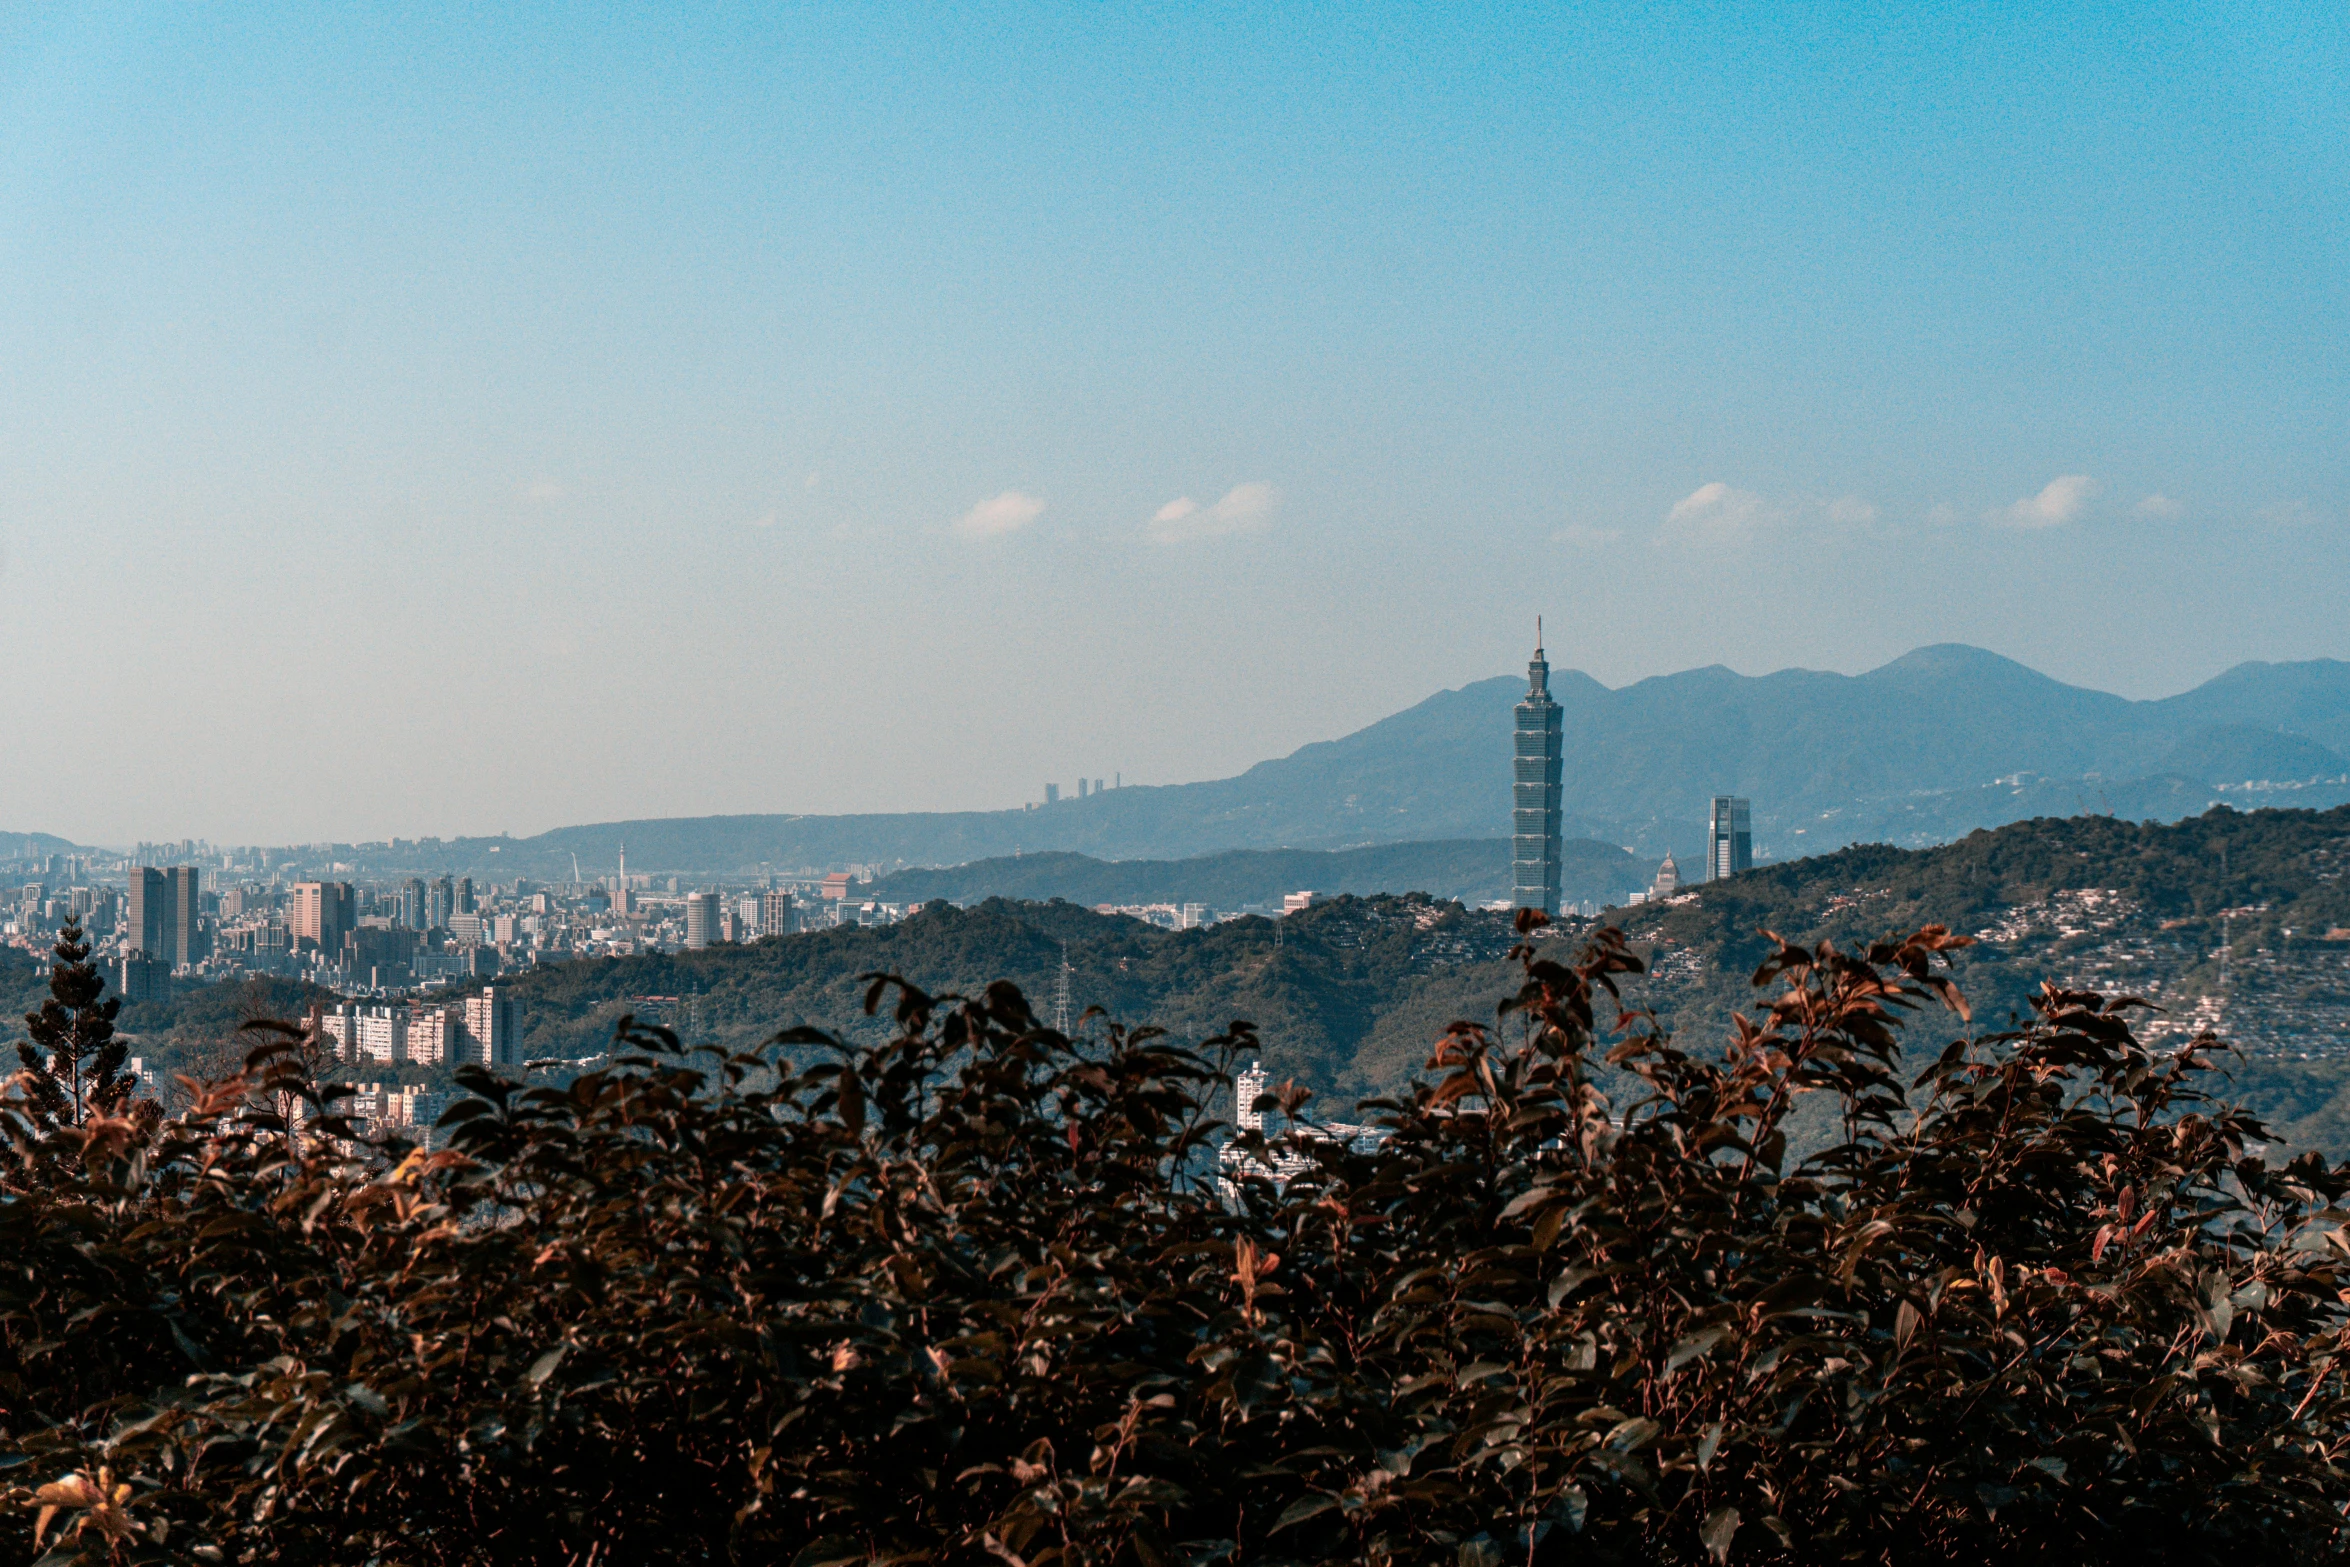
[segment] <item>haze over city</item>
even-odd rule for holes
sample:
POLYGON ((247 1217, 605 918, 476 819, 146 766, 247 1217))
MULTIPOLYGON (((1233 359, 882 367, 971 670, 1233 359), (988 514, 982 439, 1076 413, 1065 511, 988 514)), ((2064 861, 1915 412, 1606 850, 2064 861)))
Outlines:
POLYGON ((2 825, 113 844, 193 835, 243 843, 491 833, 642 816, 1013 807, 1082 770, 1155 783, 1219 777, 1523 663, 1541 612, 1555 663, 1616 684, 1709 663, 1864 671, 1927 641, 1966 641, 2131 698, 2181 692, 2241 660, 2343 657, 2346 567, 2344 24, 2330 7, 2043 13, 1838 7, 1760 22, 1697 11, 1140 11, 1092 7, 663 14, 11 8, 0 37, 0 565, 18 650, 2 825))

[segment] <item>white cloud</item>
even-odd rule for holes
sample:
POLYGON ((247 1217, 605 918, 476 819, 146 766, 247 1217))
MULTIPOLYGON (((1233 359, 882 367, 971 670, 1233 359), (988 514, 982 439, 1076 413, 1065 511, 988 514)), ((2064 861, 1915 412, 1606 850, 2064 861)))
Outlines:
POLYGON ((1167 504, 1155 514, 1150 526, 1153 539, 1166 544, 1257 530, 1269 524, 1280 499, 1279 491, 1270 484, 1254 481, 1237 485, 1211 506, 1199 508, 1186 497, 1167 504))
POLYGON ((2069 524, 2079 517, 2087 501, 2097 493, 2098 485, 2089 475, 2062 475, 2050 481, 2038 494, 1986 513, 1986 520, 1994 524, 2025 529, 2043 529, 2069 524))
POLYGON ((977 504, 952 524, 953 531, 967 538, 984 539, 999 537, 1015 532, 1031 523, 1044 509, 1044 501, 1021 492, 1008 490, 991 499, 977 504))
POLYGON ((1595 547, 1614 543, 1622 537, 1621 530, 1572 522, 1553 535, 1553 541, 1579 547, 1595 547))
POLYGON ((2289 526, 2308 525, 2323 521, 2322 515, 2305 501, 2296 499, 2263 506, 2255 511, 2254 516, 2259 520, 2273 524, 2289 526))
POLYGON ((537 505, 550 504, 565 498, 567 491, 562 484, 550 478, 540 477, 521 487, 520 494, 525 501, 537 505))
POLYGON ((1688 541, 1720 542, 1740 536, 1767 518, 1761 496, 1716 481, 1705 484, 1675 504, 1668 512, 1657 542, 1661 543, 1688 541))
POLYGON ((1872 503, 1856 495, 1847 495, 1830 503, 1825 511, 1829 522, 1842 526, 1865 526, 1876 521, 1879 515, 1878 508, 1872 503))
POLYGON ((2133 509, 2136 516, 2147 519, 2166 520, 2175 519, 2183 515, 2185 508, 2181 503, 2157 492, 2144 497, 2133 509))

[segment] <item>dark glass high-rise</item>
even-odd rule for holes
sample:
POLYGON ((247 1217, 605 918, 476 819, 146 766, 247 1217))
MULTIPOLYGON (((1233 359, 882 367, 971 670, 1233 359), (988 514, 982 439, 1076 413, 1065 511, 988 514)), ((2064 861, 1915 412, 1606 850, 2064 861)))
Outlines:
POLYGON ((1539 642, 1529 666, 1529 690, 1515 710, 1513 802, 1513 902, 1516 909, 1535 908, 1555 918, 1560 909, 1562 848, 1562 710, 1547 690, 1549 667, 1539 642))

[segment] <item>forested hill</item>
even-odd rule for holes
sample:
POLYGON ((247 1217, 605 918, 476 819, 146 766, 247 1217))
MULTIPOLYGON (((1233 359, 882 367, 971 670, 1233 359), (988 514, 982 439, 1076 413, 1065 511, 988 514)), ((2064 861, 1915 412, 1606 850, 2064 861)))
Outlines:
MULTIPOLYGON (((2245 1080, 2305 1121, 2323 1111, 2350 1067, 2350 808, 2323 812, 2214 812, 2168 827, 2093 817, 2023 822, 1928 851, 1860 847, 1693 889, 1671 905, 1611 911, 1653 960, 1655 974, 1632 991, 1704 1042, 1743 1004, 1766 927, 1797 941, 1855 940, 1939 922, 1982 938, 1956 961, 1959 976, 1986 1027, 2021 1009, 2041 978, 2147 996, 2165 1007, 2156 1029, 2211 1023, 2243 1041, 2255 1064, 2245 1080), (2225 936, 2233 948, 2223 999, 2218 952, 2225 936)), ((992 900, 969 909, 935 906, 893 928, 826 931, 737 949, 568 964, 523 976, 533 1053, 580 1057, 599 1049, 623 1009, 664 1017, 700 1037, 746 1044, 801 1022, 856 1031, 860 974, 888 970, 940 989, 1010 977, 1047 1009, 1064 949, 1073 971, 1073 1003, 1195 1037, 1242 1017, 1259 1025, 1271 1065, 1339 1097, 1389 1089, 1422 1064, 1427 1046, 1454 1017, 1488 1019, 1510 984, 1508 919, 1421 897, 1344 898, 1281 921, 1248 919, 1177 933, 1069 905, 992 900)), ((1928 1017, 1925 1034, 1951 1026, 1928 1017)))
POLYGON ((2242 1052, 2233 1069, 2243 1094, 2288 1138, 2350 1156, 2350 817, 2350 807, 2324 811, 2213 812, 2166 827, 2091 817, 2026 822, 1919 854, 1872 846, 1758 871, 1656 907, 1623 911, 1623 925, 1650 956, 1652 972, 1637 994, 1699 1038, 1752 999, 1747 980, 1767 949, 1766 928, 1798 942, 1857 941, 1932 921, 1978 938, 1953 964, 1982 1028, 2022 1014, 2040 981, 2144 998, 2161 1009, 2145 1017, 2141 1031, 2177 1037, 2209 1027, 2242 1052))
MULTIPOLYGON (((903 871, 881 879, 870 892, 885 901, 907 903, 942 898, 962 904, 1001 896, 1030 902, 1062 899, 1083 905, 1199 902, 1222 912, 1265 904, 1277 910, 1285 893, 1306 889, 1327 895, 1416 891, 1474 906, 1511 895, 1510 840, 1498 838, 1374 845, 1350 850, 1238 850, 1186 859, 1105 861, 1075 853, 1049 852, 983 860, 955 867, 903 871)), ((1636 857, 1619 846, 1588 840, 1568 840, 1563 851, 1563 893, 1570 902, 1614 902, 1652 881, 1658 862, 1636 857)))
MULTIPOLYGON (((1999 1027, 2043 979, 2156 1001, 2155 1032, 2210 1026, 2245 1049, 2240 1085, 2289 1139, 2350 1151, 2350 811, 2213 813, 2164 827, 2098 817, 2028 821, 1925 852, 1861 847, 1696 888, 1669 905, 1611 911, 1653 965, 1627 998, 1657 1008, 1695 1049, 1712 1049, 1765 947, 1763 928, 1798 941, 1859 940, 1935 922, 1981 938, 1954 965, 1981 1027, 1999 1027)), ((1512 985, 1510 917, 1414 895, 1339 899, 1279 921, 1253 917, 1178 933, 1060 902, 986 901, 967 909, 939 903, 892 927, 828 930, 732 948, 550 965, 510 981, 525 1000, 527 1052, 538 1058, 587 1058, 602 1051, 623 1012, 671 1024, 692 1040, 748 1047, 802 1023, 871 1039, 879 1030, 859 1013, 864 974, 889 971, 941 992, 1012 979, 1047 1017, 1065 953, 1075 1014, 1090 1008, 1197 1039, 1242 1018, 1258 1025, 1271 1069, 1304 1080, 1339 1102, 1393 1088, 1422 1066, 1429 1045, 1455 1017, 1488 1020, 1512 985)), ((254 991, 198 995, 125 1015, 157 1052, 166 1040, 189 1047, 267 1002, 299 1003, 254 991)), ((1932 1016, 1916 1020, 1912 1049, 1939 1048, 1956 1023, 1932 1016)))

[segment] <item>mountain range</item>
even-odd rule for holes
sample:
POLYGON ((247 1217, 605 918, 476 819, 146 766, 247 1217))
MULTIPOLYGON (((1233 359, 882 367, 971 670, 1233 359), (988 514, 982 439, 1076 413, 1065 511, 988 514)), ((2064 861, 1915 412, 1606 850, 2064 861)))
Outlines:
MULTIPOLYGON (((2350 662, 2244 663, 2181 695, 2142 701, 2068 685, 1981 648, 1926 646, 1860 676, 1792 669, 1752 678, 1715 665, 1611 688, 1573 669, 1555 670, 1550 684, 1564 711, 1566 831, 1653 861, 1668 850, 1699 865, 1708 798, 1721 793, 1750 798, 1758 858, 1786 860, 1868 841, 1923 847, 2017 820, 2088 813, 2171 822, 2220 804, 2326 808, 2350 799, 2350 662)), ((1332 849, 1423 841, 1497 839, 1509 833, 1511 713, 1526 680, 1509 674, 1440 693, 1370 726, 1213 781, 1113 789, 1039 808, 981 812, 664 818, 564 827, 528 839, 476 838, 333 848, 332 857, 364 870, 417 869, 556 878, 610 873, 624 844, 633 865, 695 877, 804 869, 938 867, 1056 850, 1102 861, 1178 860, 1235 850, 1332 849)))
MULTIPOLYGON (((1567 834, 1620 845, 1643 857, 1699 858, 1710 795, 1750 797, 1759 855, 1780 860, 1870 841, 1921 847, 2030 817, 2097 813, 2169 822, 2221 803, 2324 808, 2350 800, 2350 662, 2243 663, 2182 695, 2140 701, 2065 684, 1989 651, 1952 644, 1922 648, 1857 677, 1796 669, 1750 678, 1716 665, 1611 688, 1576 670, 1555 671, 1550 686, 1565 711, 1567 834)), ((1495 838, 1509 832, 1509 731, 1525 679, 1506 675, 1440 693, 1353 734, 1308 745, 1229 779, 1111 790, 1033 810, 886 815, 744 816, 636 821, 557 829, 506 851, 609 866, 624 841, 637 864, 717 873, 755 866, 944 865, 1051 849, 1111 860, 1181 858, 1243 848, 1335 848, 1400 841, 1495 838)))

